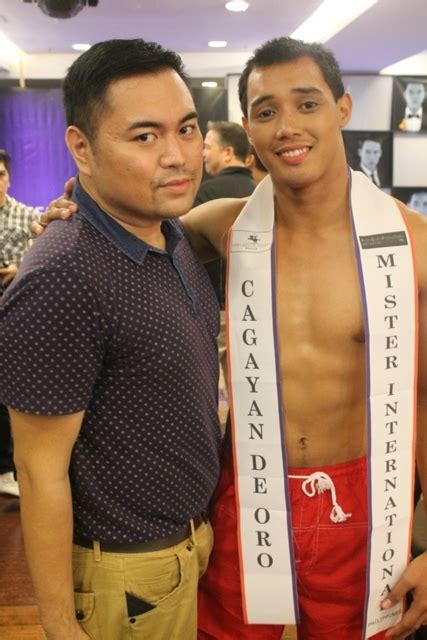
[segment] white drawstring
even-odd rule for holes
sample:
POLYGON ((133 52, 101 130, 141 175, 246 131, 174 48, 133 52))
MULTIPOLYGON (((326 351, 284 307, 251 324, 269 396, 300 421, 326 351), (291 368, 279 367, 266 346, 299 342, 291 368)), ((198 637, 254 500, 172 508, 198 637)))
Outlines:
POLYGON ((317 493, 322 493, 327 490, 331 490, 331 498, 333 506, 330 516, 331 521, 335 523, 344 522, 353 515, 350 513, 345 513, 337 501, 335 486, 331 477, 327 474, 323 472, 315 472, 308 476, 303 476, 289 475, 289 478, 300 479, 306 478, 302 484, 302 491, 309 497, 313 497, 317 493))

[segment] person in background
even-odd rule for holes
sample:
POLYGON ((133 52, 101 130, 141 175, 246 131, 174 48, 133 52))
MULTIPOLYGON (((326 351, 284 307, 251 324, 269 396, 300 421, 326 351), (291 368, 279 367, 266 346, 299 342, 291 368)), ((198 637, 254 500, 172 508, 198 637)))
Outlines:
POLYGON ((205 171, 210 177, 202 183, 198 191, 194 202, 195 206, 214 199, 230 197, 239 198, 248 196, 253 192, 255 185, 251 172, 246 163, 250 145, 245 131, 242 126, 234 122, 222 121, 208 123, 208 130, 204 139, 203 158, 205 171))
MULTIPOLYGON (((37 210, 18 201, 9 195, 11 168, 11 157, 4 149, 0 149, 0 297, 16 275, 19 266, 34 234, 34 224, 38 222, 39 216, 37 210)), ((19 489, 14 472, 13 455, 13 445, 10 430, 9 414, 6 407, 0 403, 0 494, 5 494, 17 497, 19 493, 19 489)))
MULTIPOLYGON (((243 127, 237 123, 225 121, 217 121, 208 123, 208 130, 204 140, 203 155, 205 172, 211 177, 202 183, 198 191, 194 202, 194 206, 213 200, 221 198, 241 198, 251 195, 256 185, 251 170, 247 165, 247 160, 250 146, 247 135, 243 127)), ((225 331, 225 263, 218 258, 204 264, 215 291, 221 310, 221 327, 218 339, 219 356, 226 389, 227 387, 227 355, 225 331)))

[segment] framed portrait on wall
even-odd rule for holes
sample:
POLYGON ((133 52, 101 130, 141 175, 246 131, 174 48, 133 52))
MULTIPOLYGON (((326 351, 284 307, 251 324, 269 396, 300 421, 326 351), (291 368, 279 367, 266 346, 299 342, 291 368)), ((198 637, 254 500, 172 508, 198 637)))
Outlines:
POLYGON ((392 172, 392 133, 381 131, 370 132, 362 131, 350 131, 344 130, 343 135, 347 160, 350 167, 355 170, 362 171, 376 185, 381 188, 391 186, 392 172))
POLYGON ((392 189, 392 195, 412 209, 421 213, 427 216, 427 186, 425 187, 396 187, 392 189))
POLYGON ((427 131, 427 77, 419 77, 395 77, 393 84, 392 109, 392 129, 406 133, 417 133, 421 131, 427 131))

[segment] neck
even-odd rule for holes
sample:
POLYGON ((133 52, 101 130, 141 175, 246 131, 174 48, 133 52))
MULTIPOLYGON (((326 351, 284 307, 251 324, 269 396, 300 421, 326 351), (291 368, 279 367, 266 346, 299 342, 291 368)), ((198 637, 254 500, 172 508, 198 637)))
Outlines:
POLYGON ((241 161, 236 159, 231 160, 226 166, 223 167, 221 171, 225 170, 225 169, 238 167, 243 168, 247 168, 244 162, 241 161))
POLYGON ((6 193, 3 198, 0 198, 0 208, 3 208, 5 206, 7 199, 6 193))
POLYGON ((161 228, 162 220, 142 219, 135 214, 115 209, 105 202, 94 187, 82 176, 79 176, 80 183, 84 189, 102 210, 107 215, 114 219, 120 225, 130 233, 152 246, 161 249, 166 249, 166 241, 161 228))
POLYGON ((349 183, 346 164, 341 170, 335 174, 335 179, 325 184, 324 180, 320 179, 308 185, 297 187, 274 183, 276 220, 278 224, 295 232, 320 233, 333 228, 340 228, 349 224, 348 210, 349 190, 349 183))

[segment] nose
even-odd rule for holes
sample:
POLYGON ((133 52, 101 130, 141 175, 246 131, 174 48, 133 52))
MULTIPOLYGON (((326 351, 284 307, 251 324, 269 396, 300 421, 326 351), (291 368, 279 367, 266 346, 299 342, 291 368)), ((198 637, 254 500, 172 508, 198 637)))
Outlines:
POLYGON ((277 127, 275 135, 278 139, 288 138, 292 138, 301 134, 302 130, 300 118, 299 114, 293 111, 287 111, 282 113, 280 117, 277 121, 277 127))
POLYGON ((181 147, 181 141, 174 136, 169 136, 165 141, 164 147, 161 154, 160 159, 160 164, 163 168, 176 167, 182 167, 185 163, 185 157, 183 151, 181 147))

